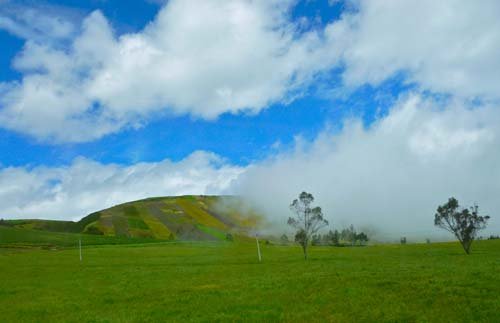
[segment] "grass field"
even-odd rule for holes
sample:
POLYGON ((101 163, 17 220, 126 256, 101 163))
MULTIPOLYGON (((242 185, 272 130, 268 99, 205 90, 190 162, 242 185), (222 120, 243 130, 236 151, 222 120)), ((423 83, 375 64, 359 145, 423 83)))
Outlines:
POLYGON ((263 263, 257 263, 255 244, 220 242, 171 242, 167 243, 88 247, 83 249, 84 261, 79 263, 77 249, 52 250, 0 248, 0 322, 84 322, 237 321, 257 321, 410 322, 495 322, 500 320, 500 240, 475 242, 472 255, 466 256, 457 243, 410 245, 387 245, 352 248, 312 247, 309 261, 304 262, 299 247, 263 245, 263 263))
POLYGON ((27 248, 38 247, 48 249, 71 247, 77 246, 80 238, 84 245, 102 245, 123 244, 138 243, 159 242, 151 238, 131 238, 116 236, 107 236, 58 232, 50 232, 35 230, 23 229, 0 226, 0 248, 5 247, 27 248))

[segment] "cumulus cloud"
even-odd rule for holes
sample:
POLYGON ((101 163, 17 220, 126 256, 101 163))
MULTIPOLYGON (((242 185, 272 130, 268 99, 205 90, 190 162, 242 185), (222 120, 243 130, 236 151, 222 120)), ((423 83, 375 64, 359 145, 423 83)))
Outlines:
POLYGON ((38 167, 34 168, 14 167, 0 169, 0 218, 36 218, 77 220, 92 212, 121 203, 148 197, 191 194, 217 194, 226 190, 232 180, 242 172, 243 168, 227 165, 219 156, 206 152, 196 152, 178 163, 167 160, 156 163, 140 163, 129 166, 110 164, 103 164, 83 158, 76 159, 71 165, 64 167, 38 167))
POLYGON ((28 38, 23 51, 15 58, 14 65, 23 75, 23 79, 1 85, 3 92, 0 97, 0 123, 2 127, 31 135, 41 140, 57 142, 77 142, 93 140, 128 127, 139 127, 158 116, 189 114, 197 118, 214 119, 222 113, 258 112, 274 103, 289 103, 296 97, 303 94, 325 74, 340 66, 344 84, 322 84, 322 87, 356 87, 365 84, 377 85, 395 75, 405 74, 405 81, 417 84, 419 88, 462 98, 498 101, 500 90, 500 23, 496 16, 500 9, 499 1, 464 2, 455 0, 435 1, 351 1, 340 18, 325 25, 305 30, 301 27, 301 19, 294 21, 290 12, 296 1, 259 0, 216 1, 174 0, 166 2, 154 20, 139 32, 117 35, 100 11, 93 12, 76 28, 63 19, 27 12, 0 16, 0 27, 28 38), (67 38, 66 42, 42 41, 32 30, 39 34, 51 35, 50 39, 67 38))
POLYGON ((344 44, 343 59, 346 68, 343 76, 346 83, 352 86, 358 86, 365 83, 377 85, 398 73, 405 73, 409 82, 415 82, 424 89, 464 97, 481 97, 496 100, 500 99, 500 23, 498 16, 500 10, 500 2, 494 0, 470 1, 447 0, 443 1, 424 0, 406 1, 391 0, 387 1, 356 1, 357 7, 354 13, 345 14, 341 20, 329 27, 343 31, 338 34, 338 41, 344 44))
POLYGON ((413 94, 399 100, 388 115, 366 129, 358 120, 347 121, 341 131, 336 133, 325 132, 312 142, 298 139, 295 149, 280 154, 265 162, 251 166, 234 184, 232 189, 256 204, 276 223, 284 230, 283 223, 289 215, 288 205, 303 190, 313 193, 331 223, 338 228, 352 224, 376 233, 379 239, 395 239, 401 236, 422 240, 427 236, 439 236, 444 233, 433 228, 433 216, 437 206, 444 203, 449 197, 454 196, 466 206, 478 202, 482 211, 492 216, 490 232, 500 231, 500 220, 496 213, 500 206, 498 195, 500 188, 500 110, 496 107, 473 108, 456 101, 449 102, 444 110, 441 102, 413 94))
POLYGON ((10 82, 8 91, 0 97, 0 122, 4 127, 30 134, 38 138, 60 141, 85 141, 95 139, 126 127, 138 127, 153 115, 170 114, 190 114, 196 117, 212 119, 225 112, 249 111, 255 113, 275 102, 287 101, 302 91, 316 75, 335 60, 334 55, 323 50, 321 34, 317 31, 298 32, 295 24, 289 20, 289 10, 293 1, 183 1, 168 1, 153 21, 140 32, 117 36, 101 12, 93 12, 82 23, 81 31, 66 48, 33 40, 27 42, 22 52, 15 59, 14 66, 25 75, 20 82, 10 82), (67 128, 76 130, 68 133, 67 128))

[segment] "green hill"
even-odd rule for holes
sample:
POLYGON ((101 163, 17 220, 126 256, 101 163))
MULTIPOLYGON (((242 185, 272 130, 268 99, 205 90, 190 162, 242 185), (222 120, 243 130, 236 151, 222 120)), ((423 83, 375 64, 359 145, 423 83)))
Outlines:
POLYGON ((68 240, 74 243, 74 235, 83 236, 86 241, 92 244, 172 240, 207 241, 225 240, 230 233, 232 237, 245 238, 250 230, 258 224, 260 217, 239 198, 231 196, 180 196, 178 197, 159 197, 130 202, 114 206, 88 215, 77 222, 67 221, 39 220, 1 220, 0 225, 0 244, 50 242, 64 245, 64 241, 68 240))

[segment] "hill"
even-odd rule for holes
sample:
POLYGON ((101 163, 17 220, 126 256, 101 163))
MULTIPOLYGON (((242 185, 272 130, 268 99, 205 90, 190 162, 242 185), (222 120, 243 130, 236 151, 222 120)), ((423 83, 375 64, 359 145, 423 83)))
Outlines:
POLYGON ((239 237, 246 237, 249 231, 257 225, 260 217, 239 198, 232 196, 181 196, 177 197, 159 197, 140 200, 117 205, 88 215, 77 222, 67 221, 39 220, 1 220, 0 225, 1 232, 0 243, 7 243, 6 236, 11 236, 10 242, 15 242, 16 237, 25 237, 27 241, 48 241, 52 240, 63 241, 68 237, 72 242, 74 234, 95 236, 91 239, 86 236, 87 240, 96 242, 100 241, 113 243, 126 241, 131 238, 135 243, 142 240, 195 240, 208 241, 225 240, 229 234, 239 237), (100 235, 102 239, 95 237, 100 235))

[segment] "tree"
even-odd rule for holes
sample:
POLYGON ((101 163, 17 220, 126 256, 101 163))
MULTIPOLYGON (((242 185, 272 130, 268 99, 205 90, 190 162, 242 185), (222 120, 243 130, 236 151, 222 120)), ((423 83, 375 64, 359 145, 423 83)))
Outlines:
POLYGON ((453 196, 443 205, 438 207, 436 212, 434 221, 435 225, 448 231, 453 234, 460 242, 466 254, 470 254, 470 248, 472 243, 476 237, 478 232, 486 227, 489 216, 480 216, 477 205, 467 208, 461 208, 457 200, 453 196))
POLYGON ((227 233, 226 236, 226 241, 230 241, 230 242, 234 241, 233 235, 231 233, 227 233))
POLYGON ((369 240, 367 235, 363 232, 360 233, 356 235, 356 240, 360 242, 360 245, 364 245, 369 240))
POLYGON ((323 245, 331 245, 333 244, 332 241, 333 232, 330 230, 328 230, 330 231, 322 236, 323 242, 322 240, 323 245))
POLYGON ((314 247, 315 246, 321 245, 321 241, 322 237, 321 234, 314 234, 315 235, 312 235, 311 243, 314 247))
POLYGON ((349 233, 348 229, 344 228, 340 233, 340 239, 344 242, 348 240, 349 233))
POLYGON ((348 230, 348 241, 352 242, 351 243, 351 247, 352 245, 353 247, 356 241, 357 234, 355 230, 353 225, 351 224, 350 228, 348 230))
POLYGON ((287 235, 285 234, 283 234, 280 239, 283 244, 288 244, 289 240, 287 235))
POLYGON ((406 237, 401 237, 400 239, 400 243, 403 245, 404 245, 408 242, 407 241, 406 237))
POLYGON ((340 241, 340 234, 338 230, 335 230, 333 234, 332 241, 335 246, 338 246, 340 241))
POLYGON ((323 241, 325 245, 333 245, 337 246, 339 242, 339 233, 336 229, 335 231, 329 230, 329 232, 323 236, 323 241))
POLYGON ((346 228, 343 229, 340 234, 340 237, 342 240, 351 244, 351 246, 354 245, 354 244, 356 240, 356 232, 353 225, 351 223, 350 227, 346 228))
POLYGON ((322 228, 328 225, 328 221, 324 219, 322 211, 320 207, 312 207, 311 205, 314 200, 314 198, 312 194, 306 192, 302 192, 297 199, 293 200, 290 206, 291 211, 295 213, 295 217, 290 217, 288 220, 288 224, 296 229, 295 240, 298 243, 302 246, 304 257, 307 261, 307 249, 312 236, 322 228))

